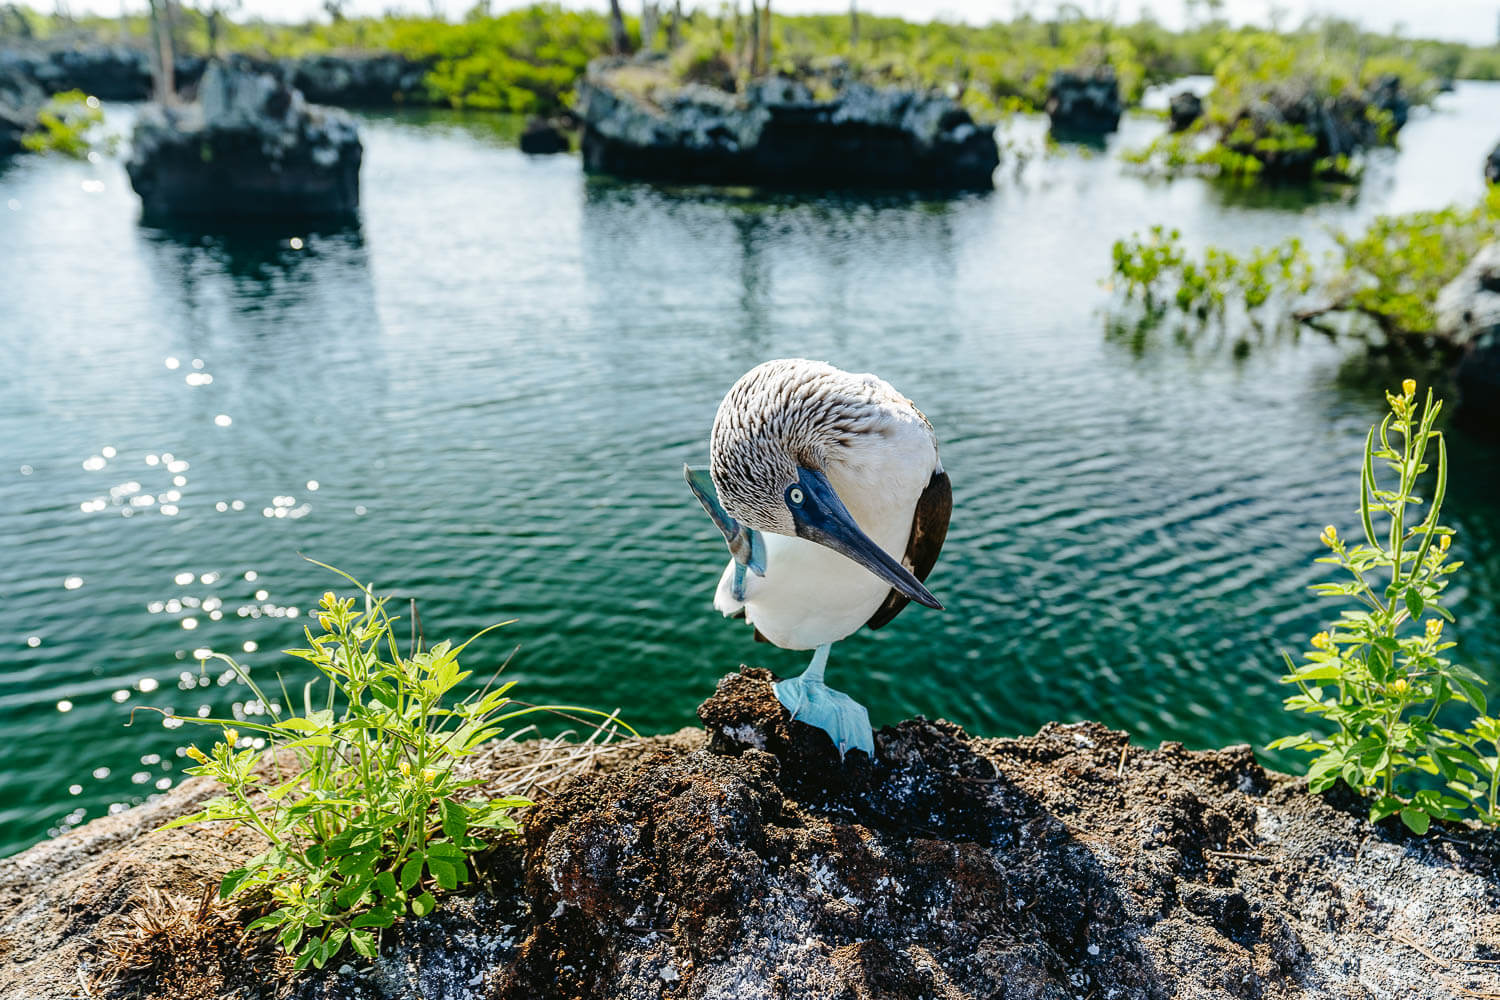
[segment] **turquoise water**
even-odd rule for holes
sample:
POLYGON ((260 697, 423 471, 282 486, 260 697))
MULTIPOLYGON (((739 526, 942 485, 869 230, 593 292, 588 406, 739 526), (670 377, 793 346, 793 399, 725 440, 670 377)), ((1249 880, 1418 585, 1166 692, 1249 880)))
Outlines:
MULTIPOLYGON (((1406 151, 1380 160, 1355 196, 1245 196, 1193 180, 1164 184, 1127 176, 1114 158, 1075 149, 1000 172, 996 192, 941 202, 897 197, 837 198, 668 189, 585 178, 575 157, 526 159, 505 122, 448 115, 366 116, 363 223, 356 229, 196 235, 143 227, 120 163, 25 159, 0 170, 0 508, 0 854, 169 786, 181 772, 175 749, 188 735, 138 707, 223 714, 247 695, 215 669, 199 678, 195 650, 232 652, 266 678, 283 668, 317 595, 336 582, 301 553, 418 600, 429 639, 515 618, 469 658, 481 672, 506 659, 524 697, 616 708, 647 732, 687 725, 718 677, 743 661, 795 673, 805 656, 760 645, 709 606, 724 547, 680 480, 681 464, 703 461, 714 406, 737 375, 765 358, 800 354, 882 374, 917 401, 937 427, 957 499, 951 534, 930 584, 947 612, 911 607, 892 625, 835 647, 828 679, 868 704, 877 726, 922 712, 995 736, 1030 732, 1051 719, 1097 718, 1148 741, 1263 743, 1297 724, 1281 718, 1278 650, 1297 647, 1325 613, 1306 595, 1323 523, 1353 531, 1358 448, 1396 372, 1375 372, 1319 338, 1280 341, 1240 357, 1226 345, 1109 337, 1103 310, 1110 241, 1161 220, 1181 227, 1189 239, 1244 246, 1359 224, 1373 214, 1477 198, 1483 154, 1500 134, 1500 88, 1468 84, 1405 132, 1406 151)), ((1468 569, 1454 594, 1466 662, 1500 677, 1500 452, 1456 429, 1449 510, 1468 569)), ((1132 119, 1114 145, 1143 143, 1162 125, 1132 119)))

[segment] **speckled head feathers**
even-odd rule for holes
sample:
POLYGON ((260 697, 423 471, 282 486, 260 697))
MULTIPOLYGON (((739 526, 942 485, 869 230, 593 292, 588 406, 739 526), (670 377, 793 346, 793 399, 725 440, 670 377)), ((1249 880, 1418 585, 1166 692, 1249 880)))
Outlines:
POLYGON ((731 515, 754 529, 794 535, 792 518, 782 499, 782 491, 796 479, 798 465, 822 471, 860 436, 881 433, 889 421, 914 415, 925 421, 910 400, 874 374, 852 374, 822 362, 803 359, 782 359, 765 362, 742 376, 722 399, 713 427, 710 450, 711 473, 721 503, 731 515))

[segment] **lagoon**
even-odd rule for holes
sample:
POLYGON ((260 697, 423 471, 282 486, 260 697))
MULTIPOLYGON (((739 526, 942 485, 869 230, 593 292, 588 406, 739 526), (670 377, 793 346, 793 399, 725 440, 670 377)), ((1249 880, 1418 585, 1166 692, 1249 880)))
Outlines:
MULTIPOLYGON (((946 549, 929 583, 948 611, 909 608, 892 625, 835 647, 829 680, 868 705, 876 727, 920 712, 989 736, 1028 733, 1052 720, 1098 719, 1143 743, 1263 743, 1305 724, 1281 713, 1280 661, 1334 612, 1308 595, 1325 522, 1352 534, 1362 437, 1385 408, 1379 391, 1402 377, 1312 335, 1254 346, 1110 333, 1109 244, 1158 222, 1178 226, 1190 242, 1249 247, 1296 233, 1317 244, 1378 214, 1475 200, 1483 157, 1500 133, 1500 85, 1464 84, 1402 131, 1403 152, 1378 154, 1359 189, 1313 194, 1246 192, 1197 180, 1150 181, 1129 175, 1110 152, 1147 141, 1163 124, 1131 117, 1105 152, 1066 145, 1017 169, 1013 148, 1037 149, 1043 123, 1018 121, 992 193, 935 201, 906 196, 822 196, 663 187, 584 176, 576 157, 527 158, 510 119, 424 111, 360 116, 366 146, 361 224, 334 232, 273 229, 202 234, 146 227, 117 158, 89 164, 30 157, 0 168, 0 725, 9 765, 0 779, 0 855, 174 784, 182 771, 175 749, 194 734, 139 708, 222 715, 248 696, 220 667, 199 672, 199 650, 226 652, 295 692, 304 677, 279 650, 298 644, 308 610, 337 580, 303 555, 418 601, 427 637, 459 636, 514 618, 472 651, 466 664, 484 676, 504 662, 521 698, 615 708, 644 732, 686 726, 718 677, 743 662, 795 674, 806 655, 767 648, 710 609, 724 546, 680 479, 681 464, 703 462, 716 402, 740 373, 767 357, 803 355, 882 374, 918 402, 937 427, 957 504, 946 549)), ((1500 447, 1456 426, 1447 512, 1465 568, 1453 592, 1462 663, 1500 679, 1500 447)), ((131 109, 108 109, 123 129, 131 109)))

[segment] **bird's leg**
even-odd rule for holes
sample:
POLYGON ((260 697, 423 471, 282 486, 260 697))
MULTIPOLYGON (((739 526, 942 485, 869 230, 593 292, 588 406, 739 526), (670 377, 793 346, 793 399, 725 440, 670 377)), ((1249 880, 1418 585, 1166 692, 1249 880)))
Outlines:
POLYGON ((825 686, 824 675, 831 644, 818 645, 808 669, 798 677, 777 682, 774 687, 777 698, 790 714, 792 719, 823 730, 829 735, 842 758, 849 749, 862 749, 873 761, 874 755, 873 733, 867 710, 847 695, 825 686))

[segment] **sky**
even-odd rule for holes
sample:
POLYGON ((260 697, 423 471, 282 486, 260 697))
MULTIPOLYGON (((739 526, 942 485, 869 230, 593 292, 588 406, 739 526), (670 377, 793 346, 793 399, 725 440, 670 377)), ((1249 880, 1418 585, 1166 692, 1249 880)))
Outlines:
MULTIPOLYGON (((1369 29, 1385 32, 1400 24, 1404 34, 1485 44, 1495 43, 1500 19, 1500 0, 1224 0, 1225 16, 1235 23, 1267 24, 1272 7, 1286 11, 1288 24, 1296 24, 1306 16, 1330 14, 1354 20, 1369 29)), ((1045 18, 1058 7, 1057 0, 857 0, 860 10, 924 21, 937 17, 975 22, 1007 19, 1020 9, 1045 18)), ((1077 5, 1091 14, 1112 14, 1129 22, 1145 8, 1166 25, 1181 26, 1185 7, 1183 0, 1077 0, 1077 5)), ((242 0, 240 14, 275 20, 299 20, 322 16, 321 0, 242 0)), ((455 18, 473 6, 473 0, 348 0, 348 12, 371 14, 393 9, 428 12, 432 1, 455 18)), ((145 0, 62 0, 75 13, 90 12, 111 15, 146 7, 145 0)), ((846 0, 772 0, 773 9, 786 13, 815 13, 848 9, 846 0)), ((565 6, 604 8, 608 0, 564 0, 565 6)), ((685 0, 684 6, 718 6, 717 0, 685 0)), ((56 0, 22 0, 42 9, 50 9, 56 0)), ((498 10, 522 4, 494 0, 491 8, 498 10)), ((639 0, 621 0, 626 9, 639 6, 639 0)))

